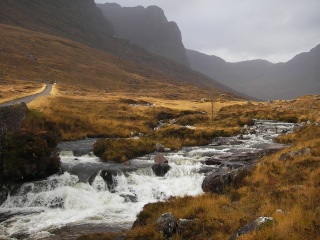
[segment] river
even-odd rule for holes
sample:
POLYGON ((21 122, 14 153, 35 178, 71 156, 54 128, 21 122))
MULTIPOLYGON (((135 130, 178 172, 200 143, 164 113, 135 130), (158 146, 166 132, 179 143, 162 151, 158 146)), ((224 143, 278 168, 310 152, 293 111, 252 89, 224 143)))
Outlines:
POLYGON ((275 150, 284 147, 284 145, 274 143, 273 139, 281 133, 292 131, 295 126, 294 124, 263 120, 256 120, 252 133, 241 136, 214 139, 211 145, 196 147, 187 147, 175 152, 168 152, 163 155, 169 160, 170 170, 164 177, 156 177, 151 168, 155 154, 151 154, 131 160, 128 165, 101 162, 101 160, 90 153, 90 149, 94 140, 84 140, 76 142, 60 143, 60 155, 64 173, 59 175, 54 175, 44 180, 27 183, 14 187, 6 201, 0 206, 0 239, 74 239, 81 234, 108 231, 117 231, 129 229, 145 204, 153 202, 162 201, 174 196, 182 196, 186 195, 195 196, 203 193, 201 186, 203 180, 208 173, 214 171, 219 171, 224 168, 235 168, 249 164, 253 164, 256 159, 256 153, 267 150, 275 150), (112 174, 111 182, 105 181, 101 175, 101 170, 108 170, 107 174, 112 174))

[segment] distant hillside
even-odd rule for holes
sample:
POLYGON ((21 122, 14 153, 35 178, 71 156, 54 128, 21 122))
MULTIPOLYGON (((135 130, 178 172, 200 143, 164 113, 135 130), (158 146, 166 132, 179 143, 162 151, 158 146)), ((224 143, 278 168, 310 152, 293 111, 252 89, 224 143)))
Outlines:
POLYGON ((24 0, 18 1, 0 0, 0 23, 5 23, 1 27, 0 35, 1 39, 1 49, 0 53, 1 63, 7 63, 3 69, 1 75, 11 74, 15 76, 21 76, 17 79, 35 80, 40 79, 45 80, 52 73, 62 76, 59 80, 71 83, 77 80, 82 83, 83 79, 101 87, 105 80, 110 85, 112 81, 117 85, 119 74, 122 82, 121 86, 126 87, 125 85, 155 89, 151 85, 157 86, 158 82, 176 84, 177 87, 183 83, 191 84, 200 88, 213 86, 217 94, 232 90, 202 74, 194 71, 169 59, 151 53, 144 49, 132 44, 127 40, 117 38, 113 36, 113 28, 96 6, 93 0, 68 1, 60 0, 24 0), (106 64, 99 64, 106 69, 100 69, 94 64, 96 60, 88 61, 90 55, 89 50, 81 51, 77 44, 68 42, 66 38, 75 41, 109 54, 106 64), (20 28, 10 28, 7 24, 33 30, 26 33, 20 28), (50 35, 62 37, 65 39, 49 41, 50 35), (144 85, 139 82, 141 78, 147 80, 148 84, 144 85), (36 32, 48 34, 45 38, 38 36, 36 32), (34 79, 26 77, 32 75, 34 79), (79 66, 74 68, 73 64, 79 66), (126 72, 125 77, 122 72, 126 72), (65 49, 66 44, 69 48, 65 49))
POLYGON ((320 44, 308 52, 299 54, 289 61, 285 63, 274 64, 264 60, 256 60, 233 63, 229 63, 215 56, 211 56, 187 49, 187 54, 192 68, 238 91, 259 99, 289 99, 298 97, 302 95, 311 94, 320 94, 320 44))
POLYGON ((18 26, 32 30, 52 34, 81 42, 89 45, 93 47, 105 47, 104 41, 105 43, 111 36, 115 34, 112 24, 105 18, 100 10, 96 6, 93 0, 70 0, 66 1, 62 0, 21 0, 17 1, 7 0, 0 0, 0 22, 3 23, 18 26))
POLYGON ((181 33, 178 26, 175 22, 168 22, 168 21, 162 9, 156 6, 150 6, 146 8, 141 6, 135 7, 122 7, 115 3, 107 3, 96 5, 101 9, 105 16, 113 25, 118 36, 132 41, 142 47, 152 52, 172 59, 184 65, 189 66, 189 63, 182 40, 181 33))

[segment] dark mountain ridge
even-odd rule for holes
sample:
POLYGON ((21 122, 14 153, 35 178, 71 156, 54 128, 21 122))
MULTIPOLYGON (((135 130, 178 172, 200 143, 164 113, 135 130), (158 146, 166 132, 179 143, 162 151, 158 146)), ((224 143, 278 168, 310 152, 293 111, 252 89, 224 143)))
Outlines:
POLYGON ((210 56, 191 50, 187 50, 187 54, 192 68, 209 76, 237 91, 241 92, 259 99, 290 99, 298 97, 302 95, 311 94, 320 94, 320 44, 308 52, 298 54, 292 59, 285 63, 278 63, 274 64, 264 60, 255 60, 232 63, 227 62, 222 59, 215 56, 210 56))
MULTIPOLYGON (((100 9, 95 5, 94 0, 57 0, 53 1, 49 0, 22 0, 18 1, 6 0, 0 0, 0 23, 11 25, 72 40, 93 48, 109 53, 118 58, 119 62, 125 61, 124 65, 127 72, 144 77, 150 77, 154 79, 163 79, 163 81, 169 80, 174 82, 191 84, 195 86, 209 88, 214 87, 217 93, 225 93, 232 90, 202 74, 192 70, 174 61, 149 52, 146 50, 126 40, 114 36, 115 33, 111 23, 104 17, 100 9)), ((33 36, 25 36, 29 39, 33 36)))
POLYGON ((189 66, 189 63, 182 40, 181 32, 176 22, 168 21, 162 9, 156 6, 150 6, 146 8, 141 6, 133 7, 122 7, 118 4, 114 3, 97 4, 102 11, 107 19, 112 23, 118 36, 132 41, 142 47, 152 52, 172 59, 184 65, 189 66))
POLYGON ((115 34, 112 24, 106 19, 96 6, 93 0, 70 0, 66 1, 58 0, 54 1, 48 0, 21 0, 17 1, 5 0, 1 0, 0 5, 0 22, 25 28, 31 30, 42 32, 55 35, 84 43, 89 44, 93 47, 103 47, 103 42, 115 34))

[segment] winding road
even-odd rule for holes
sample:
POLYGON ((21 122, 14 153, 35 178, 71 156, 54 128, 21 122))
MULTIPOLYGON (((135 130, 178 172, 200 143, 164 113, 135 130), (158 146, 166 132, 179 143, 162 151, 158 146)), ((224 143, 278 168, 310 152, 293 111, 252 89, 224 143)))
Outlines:
POLYGON ((16 104, 23 102, 27 104, 28 103, 36 99, 37 97, 42 96, 49 95, 51 93, 53 84, 46 84, 46 85, 45 89, 41 92, 36 94, 21 98, 4 103, 0 104, 0 107, 8 106, 16 104))

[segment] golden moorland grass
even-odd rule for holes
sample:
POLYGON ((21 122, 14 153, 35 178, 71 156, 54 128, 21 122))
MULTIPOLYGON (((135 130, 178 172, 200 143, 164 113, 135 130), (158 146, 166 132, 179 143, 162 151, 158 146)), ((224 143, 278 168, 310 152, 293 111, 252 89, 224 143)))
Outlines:
MULTIPOLYGON (((307 96, 291 102, 260 103, 241 101, 228 101, 217 97, 214 106, 214 118, 210 117, 211 103, 201 100, 203 93, 193 100, 180 98, 175 100, 170 100, 163 98, 146 96, 140 97, 126 93, 108 93, 96 89, 84 88, 61 84, 56 84, 52 96, 41 97, 27 106, 43 113, 48 120, 56 123, 63 140, 69 140, 90 137, 125 138, 140 136, 140 143, 144 143, 149 152, 154 152, 156 143, 160 143, 174 150, 179 149, 183 146, 202 145, 209 144, 213 137, 233 135, 239 133, 243 125, 252 123, 252 119, 271 119, 295 122, 319 120, 317 114, 320 102, 317 96, 307 96), (155 131, 160 121, 165 125, 155 131)), ((128 153, 135 151, 128 147, 126 156, 120 150, 122 145, 129 145, 117 139, 116 142, 108 153, 101 154, 105 160, 127 160, 134 156, 146 153, 144 148, 132 155, 128 153)), ((133 141, 138 141, 131 138, 132 146, 136 145, 133 141)))
POLYGON ((20 98, 35 94, 40 92, 44 90, 45 86, 45 84, 43 84, 35 82, 25 81, 9 80, 5 80, 0 78, 0 86, 1 84, 0 91, 0 103, 8 102, 9 101, 20 98))
MULTIPOLYGON (((160 97, 173 100, 184 98, 194 99, 194 97, 204 90, 185 82, 190 82, 194 84, 207 82, 211 81, 204 76, 172 62, 159 57, 158 63, 153 55, 154 60, 150 62, 151 65, 139 65, 139 61, 137 62, 130 61, 103 51, 98 50, 70 40, 55 36, 28 30, 3 24, 0 24, 1 49, 0 50, 0 79, 7 80, 21 80, 45 83, 53 81, 85 89, 98 89, 102 92, 111 93, 127 93, 130 95, 141 96, 160 97)), ((217 87, 213 87, 213 91, 216 95, 223 94, 229 99, 236 97, 221 90, 217 87)))
MULTIPOLYGON (((156 143, 160 143, 174 150, 179 149, 183 146, 208 144, 214 136, 224 136, 234 134, 239 127, 222 128, 218 126, 213 125, 209 128, 198 125, 208 121, 209 117, 207 113, 208 103, 201 101, 201 97, 204 94, 200 92, 199 96, 193 100, 189 100, 190 96, 176 100, 171 100, 147 96, 139 97, 125 93, 108 93, 96 89, 84 88, 61 84, 55 84, 51 96, 43 96, 28 104, 28 108, 39 110, 48 121, 56 123, 63 140, 68 140, 89 137, 102 137, 113 138, 104 144, 109 144, 113 141, 112 148, 108 147, 109 152, 101 155, 105 160, 124 161, 129 159, 135 156, 155 151, 156 143), (140 136, 139 141, 132 139, 126 140, 112 139, 115 138, 129 138, 134 136, 140 136), (160 120, 164 125, 161 129, 154 130, 160 124, 160 120), (136 148, 137 142, 146 147, 144 148, 136 148), (121 150, 125 144, 127 149, 124 154, 121 150), (192 125, 196 129, 190 129, 184 125, 192 125), (173 125, 169 123, 175 119, 173 125)), ((220 108, 228 104, 223 98, 221 102, 217 102, 215 112, 220 108)))
MULTIPOLYGON (((171 119, 180 118, 177 122, 181 125, 196 125, 204 121, 207 122, 209 118, 207 113, 210 109, 210 103, 201 101, 201 97, 206 96, 200 91, 193 93, 194 98, 190 100, 190 95, 183 96, 176 100, 172 100, 163 98, 146 96, 139 97, 134 93, 130 94, 126 92, 122 93, 118 92, 111 93, 96 89, 79 87, 62 84, 57 84, 53 89, 52 96, 47 96, 41 97, 28 104, 28 106, 41 112, 51 121, 56 122, 60 127, 63 139, 65 140, 92 136, 121 137, 128 137, 142 133, 149 133, 158 125, 160 120, 167 122, 171 119)), ((234 102, 230 101, 228 102, 224 99, 220 99, 215 104, 215 114, 223 106, 234 104, 244 104, 239 101, 234 102)))
POLYGON ((79 238, 80 240, 95 239, 113 239, 117 235, 126 235, 126 239, 164 239, 162 235, 157 229, 156 219, 166 212, 172 212, 177 219, 190 219, 194 221, 181 233, 175 235, 170 239, 229 239, 235 232, 246 224, 261 216, 273 217, 276 222, 250 234, 244 235, 239 239, 253 240, 264 239, 279 239, 283 240, 292 239, 296 240, 305 239, 320 239, 320 209, 319 205, 320 199, 320 126, 308 125, 294 133, 280 137, 277 141, 286 142, 289 138, 292 144, 279 152, 263 158, 253 171, 249 174, 237 188, 231 187, 225 195, 205 194, 195 197, 182 197, 171 199, 165 202, 147 204, 137 218, 141 226, 125 232, 116 234, 100 234, 86 235, 79 238), (300 150, 306 147, 310 148, 312 152, 285 160, 279 160, 282 154, 287 154, 294 151, 300 150))

